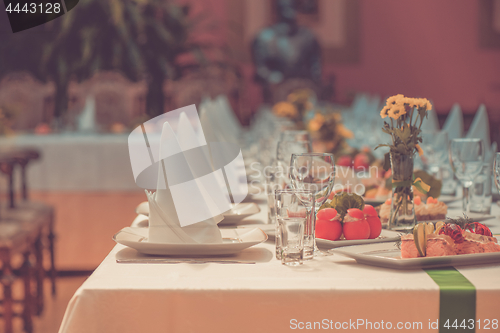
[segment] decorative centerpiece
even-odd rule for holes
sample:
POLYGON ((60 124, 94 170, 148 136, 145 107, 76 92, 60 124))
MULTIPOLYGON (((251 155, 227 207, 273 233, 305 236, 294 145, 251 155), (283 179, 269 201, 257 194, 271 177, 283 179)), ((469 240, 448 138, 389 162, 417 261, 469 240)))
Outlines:
POLYGON ((279 117, 284 117, 293 121, 297 130, 307 130, 310 134, 313 141, 313 151, 333 153, 337 153, 341 151, 346 151, 348 147, 345 140, 353 137, 353 133, 343 125, 340 111, 335 109, 329 105, 324 103, 320 106, 316 103, 317 99, 316 94, 311 89, 297 89, 288 95, 286 101, 282 101, 275 104, 272 109, 274 114, 279 117))
POLYGON ((416 222, 413 200, 413 193, 412 186, 414 186, 422 192, 426 193, 429 189, 428 185, 422 182, 420 178, 415 179, 413 172, 414 162, 414 156, 417 151, 420 156, 424 153, 419 145, 422 141, 421 128, 424 118, 432 107, 429 101, 424 98, 409 98, 399 94, 387 99, 386 106, 381 110, 380 114, 382 118, 390 118, 390 123, 384 121, 383 131, 391 136, 392 144, 384 144, 378 145, 375 149, 384 146, 390 147, 390 156, 392 175, 392 190, 391 211, 388 224, 388 229, 402 229, 413 228, 416 222))

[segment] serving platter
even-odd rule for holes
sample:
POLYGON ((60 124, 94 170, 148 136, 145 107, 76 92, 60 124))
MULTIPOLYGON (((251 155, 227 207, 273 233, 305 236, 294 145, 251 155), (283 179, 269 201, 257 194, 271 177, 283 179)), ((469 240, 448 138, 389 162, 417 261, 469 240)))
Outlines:
POLYGON ((357 263, 362 264, 400 270, 430 268, 452 266, 458 266, 484 264, 500 264, 500 252, 456 255, 436 257, 410 258, 401 259, 401 252, 397 247, 395 242, 387 242, 389 243, 368 244, 344 247, 331 250, 334 253, 355 259, 357 263))

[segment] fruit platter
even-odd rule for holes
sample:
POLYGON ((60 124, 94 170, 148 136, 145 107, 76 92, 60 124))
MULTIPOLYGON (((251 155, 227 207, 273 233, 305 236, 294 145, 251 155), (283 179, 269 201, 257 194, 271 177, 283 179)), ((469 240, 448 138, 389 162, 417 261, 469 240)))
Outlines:
POLYGON ((373 206, 365 204, 363 198, 358 195, 342 192, 335 195, 321 207, 317 214, 315 233, 316 242, 319 247, 324 247, 333 248, 341 246, 382 242, 391 242, 399 239, 399 234, 393 231, 383 230, 381 221, 376 211, 373 206))

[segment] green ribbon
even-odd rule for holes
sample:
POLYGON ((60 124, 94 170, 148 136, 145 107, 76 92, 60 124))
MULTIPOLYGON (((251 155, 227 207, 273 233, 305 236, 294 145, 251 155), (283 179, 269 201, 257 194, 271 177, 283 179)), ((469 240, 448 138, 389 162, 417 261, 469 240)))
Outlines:
POLYGON ((439 332, 475 332, 476 308, 476 290, 473 284, 458 271, 453 267, 446 267, 438 269, 424 269, 427 273, 440 288, 439 332), (460 327, 465 319, 465 328, 460 327), (450 328, 445 327, 446 323, 450 328))

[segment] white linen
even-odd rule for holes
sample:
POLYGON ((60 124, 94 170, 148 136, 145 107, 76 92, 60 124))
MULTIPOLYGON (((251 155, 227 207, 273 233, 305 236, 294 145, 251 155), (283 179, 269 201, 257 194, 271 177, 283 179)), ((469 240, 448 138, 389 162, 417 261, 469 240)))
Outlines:
MULTIPOLYGON (((423 322, 423 331, 427 331, 429 320, 436 321, 439 317, 439 288, 423 270, 401 271, 379 268, 357 264, 354 260, 337 255, 317 258, 299 267, 286 267, 274 258, 274 242, 267 242, 246 250, 230 259, 235 260, 255 260, 257 264, 116 264, 116 257, 132 258, 138 254, 133 250, 118 244, 96 270, 74 295, 67 308, 59 333, 144 332, 290 332, 293 319, 303 322, 329 320, 342 323, 360 319, 374 323, 423 322)), ((500 305, 499 265, 484 265, 457 269, 477 287, 477 307, 476 318, 497 318, 500 305)), ((268 219, 266 205, 261 205, 261 212, 251 217, 252 221, 268 219)), ((494 215, 500 215, 499 207, 494 207, 494 215)), ((500 225, 497 218, 493 223, 500 225)))
POLYGON ((464 128, 463 121, 463 115, 459 104, 455 103, 452 108, 447 118, 443 127, 443 131, 447 131, 449 140, 463 137, 464 128))
MULTIPOLYGON (((41 136, 33 135, 19 135, 0 138, 0 149, 7 149, 11 147, 32 147, 38 149, 42 157, 28 166, 27 171, 28 183, 30 190, 71 191, 109 191, 132 190, 136 191, 141 189, 135 184, 130 162, 127 141, 127 135, 115 134, 84 134, 69 133, 65 134, 53 134, 41 136)), ((5 181, 5 177, 1 177, 0 181, 5 181)))
POLYGON ((490 137, 488 116, 485 105, 481 104, 478 109, 475 115, 472 123, 466 136, 468 138, 478 138, 482 139, 486 147, 488 150, 491 144, 490 137))

